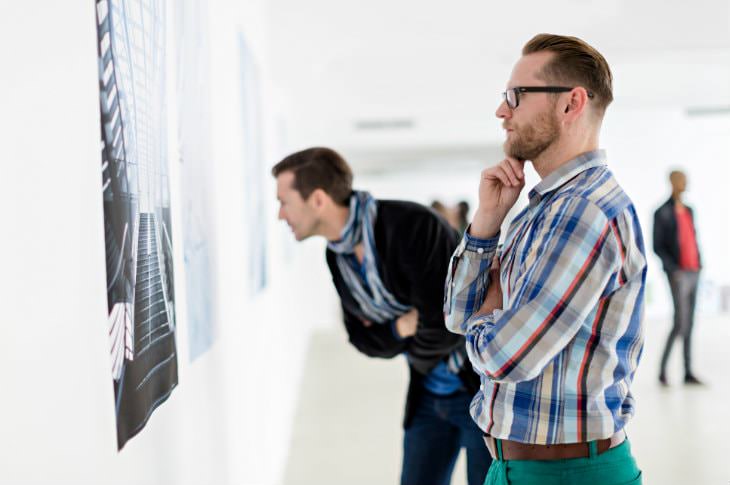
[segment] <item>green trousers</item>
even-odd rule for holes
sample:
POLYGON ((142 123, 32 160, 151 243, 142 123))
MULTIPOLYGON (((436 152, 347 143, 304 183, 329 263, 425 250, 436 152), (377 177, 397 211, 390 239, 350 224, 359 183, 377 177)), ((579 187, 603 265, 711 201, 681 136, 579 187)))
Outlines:
POLYGON ((625 440, 622 444, 599 455, 596 453, 596 442, 590 443, 590 456, 585 458, 578 458, 562 460, 541 461, 525 460, 514 460, 506 461, 502 459, 502 445, 500 440, 496 440, 498 459, 494 460, 488 472, 484 485, 642 485, 641 473, 632 455, 629 442, 625 440))

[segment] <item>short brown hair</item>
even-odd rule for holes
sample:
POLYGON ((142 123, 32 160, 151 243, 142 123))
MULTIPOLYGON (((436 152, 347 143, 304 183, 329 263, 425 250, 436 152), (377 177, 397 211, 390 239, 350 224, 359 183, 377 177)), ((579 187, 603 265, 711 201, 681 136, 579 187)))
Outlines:
POLYGON ((593 100, 598 114, 602 116, 613 99, 612 88, 612 75, 608 64, 604 57, 594 48, 579 38, 550 34, 538 34, 526 43, 522 51, 523 55, 546 51, 554 53, 553 57, 543 68, 538 76, 550 82, 556 82, 563 83, 571 87, 578 85, 583 87, 594 96, 593 100))
POLYGON ((338 205, 347 206, 352 192, 352 181, 353 177, 351 169, 342 156, 332 149, 323 147, 314 147, 288 155, 273 167, 271 172, 274 177, 278 177, 282 172, 291 171, 294 175, 293 188, 297 190, 304 200, 308 199, 312 192, 318 188, 324 190, 338 205))

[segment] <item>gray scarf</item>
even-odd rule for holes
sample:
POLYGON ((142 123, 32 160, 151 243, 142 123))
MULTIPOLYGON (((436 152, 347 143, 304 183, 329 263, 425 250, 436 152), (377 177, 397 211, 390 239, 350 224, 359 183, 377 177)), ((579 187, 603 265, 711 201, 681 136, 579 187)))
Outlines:
POLYGON ((377 214, 377 201, 368 192, 360 191, 354 191, 350 199, 350 212, 348 220, 338 241, 328 243, 328 248, 337 254, 336 259, 338 267, 346 284, 365 315, 374 322, 383 323, 390 321, 407 312, 411 307, 398 302, 394 296, 386 289, 381 280, 377 267, 377 254, 375 249, 374 232, 374 225, 377 214), (348 261, 348 255, 354 254, 354 247, 361 242, 363 243, 364 251, 365 282, 370 293, 363 284, 362 276, 354 270, 348 261))

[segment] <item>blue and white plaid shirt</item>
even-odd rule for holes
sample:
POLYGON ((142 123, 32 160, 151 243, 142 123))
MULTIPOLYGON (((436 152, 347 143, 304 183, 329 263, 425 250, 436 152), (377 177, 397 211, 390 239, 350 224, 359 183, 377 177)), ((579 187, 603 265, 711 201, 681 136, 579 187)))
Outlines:
POLYGON ((451 331, 465 335, 468 357, 481 378, 482 387, 471 403, 471 414, 482 430, 497 438, 527 443, 546 444, 585 442, 609 437, 624 426, 634 413, 634 400, 629 389, 643 348, 643 316, 646 262, 642 233, 633 204, 607 168, 603 150, 581 155, 547 176, 529 193, 529 205, 514 219, 507 233, 500 256, 500 277, 503 294, 503 309, 478 315, 488 287, 488 269, 497 252, 499 235, 486 241, 472 237, 467 233, 452 258, 447 280, 445 308, 446 324, 451 331))

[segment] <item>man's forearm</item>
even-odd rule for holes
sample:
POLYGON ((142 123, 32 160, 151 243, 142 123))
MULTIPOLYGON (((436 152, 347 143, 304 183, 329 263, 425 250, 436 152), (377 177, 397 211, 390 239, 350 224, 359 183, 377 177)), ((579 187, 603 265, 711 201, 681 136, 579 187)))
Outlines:
POLYGON ((446 300, 444 310, 446 326, 451 332, 462 334, 466 331, 466 322, 482 305, 487 293, 490 266, 497 251, 498 241, 498 235, 493 238, 484 240, 478 239, 467 234, 452 258, 446 284, 446 300))

